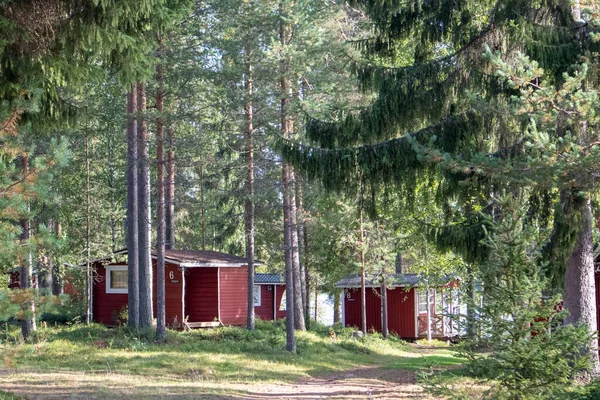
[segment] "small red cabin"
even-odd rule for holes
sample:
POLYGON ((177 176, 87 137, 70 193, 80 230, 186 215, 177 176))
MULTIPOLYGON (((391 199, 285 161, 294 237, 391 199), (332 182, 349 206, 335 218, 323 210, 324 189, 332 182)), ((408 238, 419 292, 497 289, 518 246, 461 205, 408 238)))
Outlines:
MULTIPOLYGON (((182 327, 184 323, 189 327, 197 327, 223 325, 245 325, 247 317, 248 269, 246 259, 228 254, 212 251, 180 250, 165 250, 166 284, 166 320, 168 325, 176 328, 182 327)), ((127 250, 114 253, 115 261, 108 262, 101 260, 95 262, 95 276, 93 288, 93 320, 108 325, 115 325, 118 314, 128 303, 127 272, 127 250)), ((156 255, 153 251, 153 308, 156 315, 156 255)))
POLYGON ((254 280, 254 296, 255 312, 256 316, 264 320, 276 320, 286 317, 285 301, 282 302, 285 289, 285 285, 280 274, 270 274, 256 273, 254 280))
MULTIPOLYGON (((427 336, 427 291, 419 286, 421 279, 418 274, 386 274, 388 313, 388 330, 404 339, 415 339, 427 336)), ((456 281, 450 280, 449 284, 430 289, 430 308, 432 337, 448 337, 455 336, 459 333, 457 324, 455 319, 448 316, 452 314, 460 314, 459 295, 456 281)), ((343 289, 342 316, 342 322, 343 326, 361 327, 361 275, 352 275, 336 283, 337 288, 343 289)), ((367 329, 381 332, 382 327, 381 282, 381 275, 368 275, 365 280, 366 292, 366 309, 367 329)))

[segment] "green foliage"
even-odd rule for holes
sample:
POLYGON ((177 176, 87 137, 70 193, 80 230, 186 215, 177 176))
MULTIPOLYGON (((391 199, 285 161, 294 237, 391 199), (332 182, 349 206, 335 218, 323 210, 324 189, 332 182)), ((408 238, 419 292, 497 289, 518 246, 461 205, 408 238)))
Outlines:
POLYGON ((518 197, 506 195, 498 199, 498 215, 489 221, 485 244, 491 250, 489 259, 481 265, 480 279, 483 285, 483 304, 474 306, 478 316, 478 331, 476 337, 463 344, 460 354, 468 359, 467 368, 476 376, 487 381, 491 386, 489 394, 492 398, 515 399, 538 399, 549 398, 571 385, 573 377, 589 368, 593 351, 589 347, 592 336, 587 327, 573 325, 563 326, 562 321, 566 312, 559 311, 560 297, 543 298, 543 293, 548 287, 548 281, 543 278, 540 268, 540 235, 537 227, 525 222, 525 208, 518 197))
POLYGON ((38 291, 34 289, 14 289, 2 288, 0 291, 0 321, 6 321, 10 319, 22 320, 29 319, 33 317, 39 318, 46 313, 58 311, 58 307, 64 305, 68 300, 68 296, 54 296, 46 291, 38 291), (34 306, 35 314, 32 308, 32 303, 34 306))

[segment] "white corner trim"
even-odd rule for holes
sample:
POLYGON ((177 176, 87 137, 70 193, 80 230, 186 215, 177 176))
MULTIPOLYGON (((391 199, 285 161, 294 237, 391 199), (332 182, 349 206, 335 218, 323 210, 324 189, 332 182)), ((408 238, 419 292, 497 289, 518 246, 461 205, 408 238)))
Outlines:
POLYGON ((115 289, 111 288, 111 271, 127 271, 127 265, 111 265, 105 267, 106 273, 106 294, 128 294, 128 288, 123 288, 115 289))

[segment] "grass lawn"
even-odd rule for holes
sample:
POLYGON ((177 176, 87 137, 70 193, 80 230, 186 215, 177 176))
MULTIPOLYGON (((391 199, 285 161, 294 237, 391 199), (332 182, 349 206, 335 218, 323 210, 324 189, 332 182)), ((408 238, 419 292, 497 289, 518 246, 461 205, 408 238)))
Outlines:
POLYGON ((62 327, 41 329, 33 343, 24 344, 18 338, 19 330, 8 326, 0 335, 0 347, 3 363, 0 367, 0 400, 13 398, 1 391, 39 394, 45 391, 56 393, 70 386, 78 388, 77 397, 111 398, 118 394, 131 398, 174 394, 185 395, 201 390, 205 395, 220 397, 225 394, 244 393, 246 385, 265 384, 282 384, 364 367, 377 367, 415 371, 426 371, 433 368, 458 366, 461 362, 446 348, 417 351, 415 347, 395 338, 385 340, 376 334, 360 340, 352 339, 350 329, 337 329, 335 337, 331 337, 329 329, 321 327, 312 332, 297 332, 298 354, 292 355, 285 350, 285 328, 281 322, 258 322, 256 330, 251 332, 241 328, 230 327, 184 332, 169 331, 166 344, 159 345, 152 342, 152 334, 135 332, 124 328, 108 329, 100 325, 62 327), (16 386, 31 389, 15 391, 16 386))

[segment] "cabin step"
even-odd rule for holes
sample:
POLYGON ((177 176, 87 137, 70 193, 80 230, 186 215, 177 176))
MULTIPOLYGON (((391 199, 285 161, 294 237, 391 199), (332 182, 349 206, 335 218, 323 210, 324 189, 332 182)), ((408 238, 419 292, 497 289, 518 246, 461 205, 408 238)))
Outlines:
POLYGON ((211 321, 209 322, 184 322, 184 329, 189 330, 189 329, 200 328, 215 328, 224 325, 219 321, 211 321))

